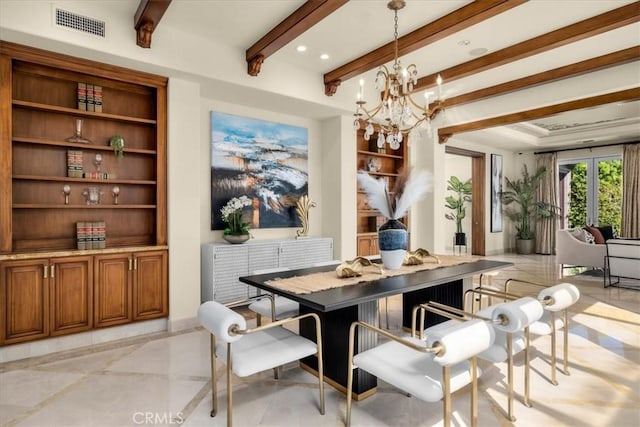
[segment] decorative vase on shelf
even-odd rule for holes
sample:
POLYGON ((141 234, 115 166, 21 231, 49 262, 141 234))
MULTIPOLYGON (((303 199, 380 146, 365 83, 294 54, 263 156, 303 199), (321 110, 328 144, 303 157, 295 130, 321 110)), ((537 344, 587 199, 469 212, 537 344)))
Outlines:
POLYGON ((379 227, 378 232, 378 241, 382 263, 386 269, 398 269, 403 263, 408 245, 408 233, 405 226, 401 221, 394 219, 390 219, 379 227))
POLYGON ((223 234, 223 239, 228 242, 232 244, 240 244, 245 242, 250 239, 250 235, 248 234, 223 234))

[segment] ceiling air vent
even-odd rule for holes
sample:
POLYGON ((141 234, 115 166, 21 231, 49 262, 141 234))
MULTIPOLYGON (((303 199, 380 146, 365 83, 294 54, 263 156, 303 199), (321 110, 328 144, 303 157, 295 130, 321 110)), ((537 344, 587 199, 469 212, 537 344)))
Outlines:
POLYGON ((90 34, 102 37, 105 37, 105 22, 84 16, 61 9, 55 8, 55 19, 56 25, 84 32, 90 34))

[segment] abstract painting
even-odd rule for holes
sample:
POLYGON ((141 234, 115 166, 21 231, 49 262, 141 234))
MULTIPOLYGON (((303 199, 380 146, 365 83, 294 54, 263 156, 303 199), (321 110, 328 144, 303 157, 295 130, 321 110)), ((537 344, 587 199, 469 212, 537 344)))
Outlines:
POLYGON ((502 203, 501 199, 502 185, 502 155, 491 154, 491 222, 490 224, 491 232, 502 232, 502 203))
POLYGON ((243 217, 252 229, 263 228, 300 227, 300 222, 295 212, 297 200, 308 192, 308 132, 305 128, 217 112, 211 112, 211 230, 221 230, 225 228, 220 210, 231 198, 246 195, 252 200, 252 206, 246 208, 243 217))

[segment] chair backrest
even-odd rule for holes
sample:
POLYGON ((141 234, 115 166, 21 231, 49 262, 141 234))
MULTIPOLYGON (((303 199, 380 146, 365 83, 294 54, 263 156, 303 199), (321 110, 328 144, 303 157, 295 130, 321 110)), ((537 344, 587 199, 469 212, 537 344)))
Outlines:
POLYGON ((435 355, 433 359, 436 362, 444 366, 450 366, 470 358, 482 352, 487 349, 492 345, 495 338, 495 331, 487 321, 478 319, 466 321, 457 323, 452 323, 450 327, 444 328, 429 335, 427 339, 427 346, 432 346, 436 343, 443 345, 445 350, 443 355, 435 355))
POLYGON ((493 326, 501 331, 513 333, 522 330, 534 322, 539 320, 543 314, 543 306, 537 299, 530 297, 523 297, 516 300, 500 304, 495 307, 492 312, 491 317, 494 322, 493 326), (505 319, 505 324, 499 321, 505 319))
POLYGON ((544 304, 544 308, 549 311, 560 311, 572 305, 577 302, 580 296, 580 293, 577 287, 569 283, 561 283, 542 290, 538 295, 538 299, 542 301, 548 297, 552 298, 552 304, 544 304))
POLYGON ((215 301, 208 301, 200 305, 198 312, 198 319, 205 328, 218 339, 227 342, 233 342, 242 338, 242 335, 229 333, 231 329, 235 326, 239 329, 244 330, 247 326, 244 317, 225 306, 215 301))

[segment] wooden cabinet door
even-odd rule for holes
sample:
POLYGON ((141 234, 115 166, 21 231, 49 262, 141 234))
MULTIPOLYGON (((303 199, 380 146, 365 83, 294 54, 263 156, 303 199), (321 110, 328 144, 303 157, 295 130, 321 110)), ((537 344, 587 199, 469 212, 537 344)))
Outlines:
POLYGON ((118 254, 94 256, 94 327, 101 327, 127 323, 132 320, 132 276, 133 260, 130 253, 125 254, 118 254))
POLYGON ((0 345, 16 343, 45 337, 49 335, 49 295, 48 260, 42 259, 35 260, 11 261, 0 263, 0 345))
POLYGON ((51 259, 50 271, 51 323, 51 335, 59 335, 89 330, 93 324, 93 270, 92 257, 88 256, 75 257, 55 259, 51 259))
POLYGON ((168 295, 167 262, 167 251, 154 251, 152 252, 140 252, 133 255, 134 264, 133 273, 134 277, 133 286, 133 320, 141 320, 168 316, 168 295))
POLYGON ((373 236, 366 235, 368 236, 357 236, 357 256, 368 256, 375 255, 379 254, 378 244, 378 240, 377 235, 373 236))

